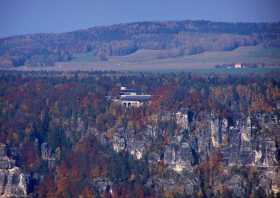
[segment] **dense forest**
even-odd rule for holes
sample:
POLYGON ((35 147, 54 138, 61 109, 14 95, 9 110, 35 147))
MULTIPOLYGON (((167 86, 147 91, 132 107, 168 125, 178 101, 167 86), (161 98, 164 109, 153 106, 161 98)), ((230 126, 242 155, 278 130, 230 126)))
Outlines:
POLYGON ((4 38, 0 39, 0 67, 9 67, 26 65, 31 66, 50 66, 59 61, 69 61, 77 54, 90 52, 98 58, 106 61, 106 57, 114 55, 126 55, 142 49, 165 50, 170 50, 170 57, 196 54, 208 51, 224 51, 236 49, 238 47, 262 44, 266 47, 280 47, 279 39, 280 31, 280 27, 279 23, 232 23, 201 21, 188 21, 146 22, 113 25, 105 27, 96 27, 72 32, 55 34, 36 34, 19 36, 4 38))
MULTIPOLYGON (((279 73, 275 72, 263 74, 247 74, 239 75, 210 73, 206 75, 201 73, 159 73, 83 72, 15 72, 1 71, 0 76, 0 141, 7 151, 2 152, 0 172, 8 178, 11 173, 4 172, 12 167, 2 167, 7 158, 15 160, 14 166, 19 168, 26 182, 13 178, 14 190, 7 191, 8 186, 0 182, 2 189, 6 188, 5 193, 21 195, 18 189, 23 189, 23 182, 26 187, 25 195, 32 197, 269 197, 276 197, 280 195, 280 84, 279 73), (150 103, 137 108, 127 108, 113 102, 110 98, 118 95, 121 86, 130 87, 152 95, 150 103)), ((231 25, 225 25, 229 31, 235 31, 231 25)), ((210 26, 210 31, 214 31, 216 26, 210 26)), ((254 30, 243 29, 244 33, 254 30)), ((259 26, 251 26, 257 30, 259 26)))

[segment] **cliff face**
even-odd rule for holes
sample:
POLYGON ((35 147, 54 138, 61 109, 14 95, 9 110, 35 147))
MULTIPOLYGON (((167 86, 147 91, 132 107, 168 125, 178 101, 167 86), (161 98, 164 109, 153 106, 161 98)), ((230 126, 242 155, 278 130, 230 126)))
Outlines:
POLYGON ((1 144, 0 147, 0 196, 3 197, 27 197, 27 183, 25 174, 21 172, 20 168, 15 166, 15 161, 7 157, 6 149, 5 145, 1 144))
MULTIPOLYGON (((243 197, 248 195, 248 191, 255 192, 260 190, 267 195, 279 192, 280 187, 279 162, 277 157, 279 150, 275 141, 272 136, 266 136, 264 131, 266 127, 271 128, 279 125, 279 118, 277 115, 265 114, 245 115, 241 113, 233 120, 229 122, 227 118, 221 118, 209 112, 204 112, 198 114, 194 113, 194 119, 189 122, 187 109, 176 113, 168 112, 161 116, 157 115, 156 124, 164 121, 171 122, 175 120, 177 129, 168 134, 166 131, 161 131, 159 125, 153 124, 146 127, 141 133, 135 134, 133 130, 121 128, 114 133, 111 140, 105 140, 105 144, 111 145, 116 152, 128 151, 136 160, 142 160, 144 155, 147 157, 150 168, 162 163, 167 171, 164 177, 156 174, 149 178, 147 186, 152 185, 170 192, 180 189, 191 196, 197 188, 203 189, 200 183, 207 183, 213 190, 216 196, 218 196, 221 188, 225 188, 237 197, 243 197), (166 137, 167 141, 156 147, 161 137, 166 137)), ((104 140, 103 134, 98 133, 99 138, 104 140)))

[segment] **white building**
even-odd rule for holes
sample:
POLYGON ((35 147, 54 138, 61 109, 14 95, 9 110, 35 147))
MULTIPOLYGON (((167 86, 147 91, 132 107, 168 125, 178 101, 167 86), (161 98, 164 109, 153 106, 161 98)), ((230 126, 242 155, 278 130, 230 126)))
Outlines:
POLYGON ((235 65, 234 63, 234 68, 242 68, 242 64, 240 63, 236 63, 235 65))
POLYGON ((123 95, 119 100, 122 105, 126 107, 140 107, 144 105, 144 104, 148 104, 150 102, 151 96, 152 95, 123 95))
POLYGON ((126 107, 140 107, 144 105, 145 104, 149 104, 150 101, 152 96, 150 95, 142 94, 138 94, 136 90, 134 89, 129 89, 126 87, 121 87, 120 90, 120 96, 116 99, 114 101, 121 104, 126 107))

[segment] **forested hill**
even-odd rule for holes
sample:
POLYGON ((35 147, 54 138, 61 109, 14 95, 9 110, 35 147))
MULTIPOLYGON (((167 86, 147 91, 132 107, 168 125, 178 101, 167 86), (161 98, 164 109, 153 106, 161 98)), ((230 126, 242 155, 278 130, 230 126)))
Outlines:
POLYGON ((99 58, 105 60, 107 56, 118 55, 126 55, 134 52, 140 49, 156 49, 154 50, 168 49, 173 50, 172 57, 176 51, 175 56, 201 53, 207 51, 214 51, 218 50, 222 51, 235 49, 240 46, 244 46, 262 44, 269 47, 280 47, 280 23, 232 23, 201 21, 192 21, 189 20, 185 21, 149 22, 144 22, 121 24, 103 27, 97 27, 65 33, 35 34, 5 38, 0 39, 0 67, 9 67, 26 65, 35 66, 49 66, 58 61, 68 61, 72 59, 73 55, 80 53, 91 52, 99 58))

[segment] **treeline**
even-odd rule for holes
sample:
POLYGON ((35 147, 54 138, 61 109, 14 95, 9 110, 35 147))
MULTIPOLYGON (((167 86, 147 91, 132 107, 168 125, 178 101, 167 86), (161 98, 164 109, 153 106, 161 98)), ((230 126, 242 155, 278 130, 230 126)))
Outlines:
MULTIPOLYGON (((24 137, 28 139, 39 138, 40 142, 46 141, 48 137, 51 138, 50 131, 57 133, 58 129, 65 131, 64 127, 68 127, 72 125, 76 125, 79 119, 84 122, 84 127, 96 126, 98 118, 103 114, 107 114, 111 104, 107 97, 117 95, 120 86, 124 86, 133 87, 143 92, 153 94, 152 103, 149 109, 151 111, 175 111, 187 107, 196 111, 210 109, 217 113, 225 115, 237 112, 243 112, 247 114, 255 112, 270 112, 276 109, 279 102, 279 80, 276 73, 267 74, 266 76, 256 75, 231 76, 230 74, 220 74, 206 75, 182 73, 166 74, 133 73, 121 75, 117 74, 92 75, 88 76, 83 73, 70 75, 64 75, 57 77, 35 77, 40 74, 32 71, 33 77, 28 75, 28 71, 24 77, 19 71, 19 76, 10 75, 6 74, 1 76, 0 91, 1 89, 1 141, 11 143, 9 144, 18 145, 24 137), (24 133, 26 126, 28 133, 24 133)), ((69 135, 72 142, 76 142, 80 138, 81 134, 75 134, 75 136, 69 135)), ((58 140, 49 140, 50 144, 55 144, 58 140)), ((114 119, 121 115, 116 114, 114 119)), ((53 134, 54 138, 58 135, 53 134)))

